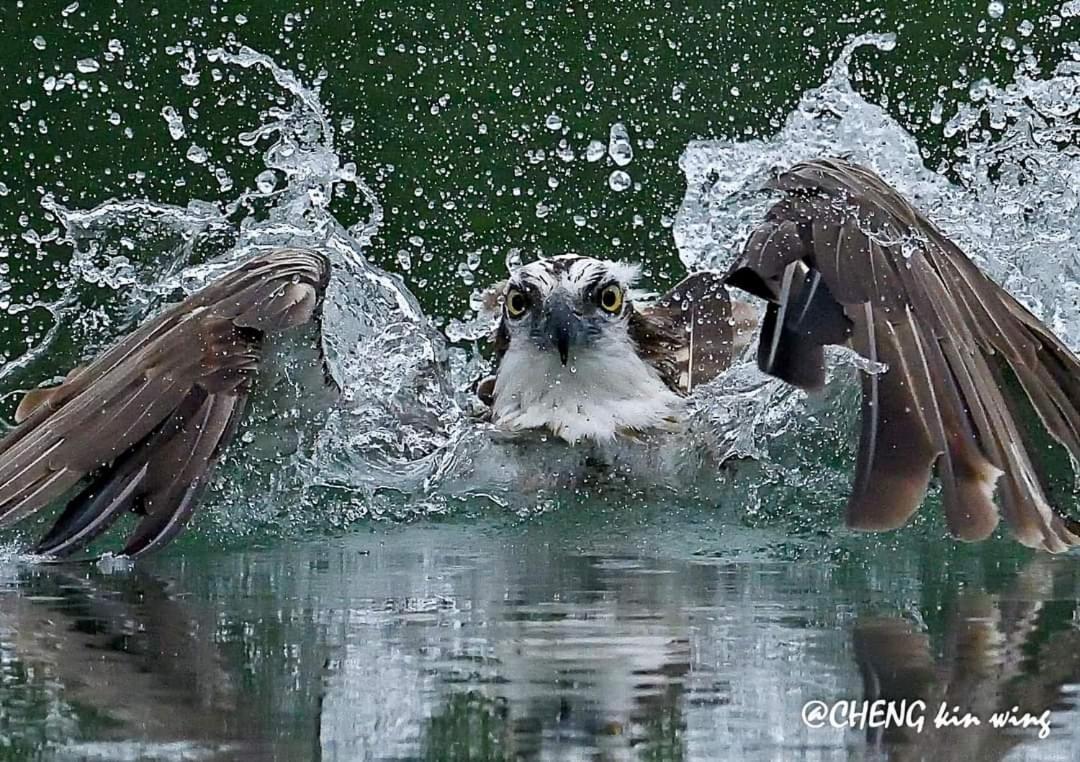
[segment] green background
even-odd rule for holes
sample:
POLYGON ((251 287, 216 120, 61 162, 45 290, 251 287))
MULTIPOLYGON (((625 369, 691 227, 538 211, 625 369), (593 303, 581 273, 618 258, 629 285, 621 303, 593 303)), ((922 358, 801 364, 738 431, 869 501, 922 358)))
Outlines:
MULTIPOLYGON (((113 197, 174 203, 235 200, 264 168, 259 147, 244 147, 237 135, 259 124, 261 111, 289 102, 262 74, 230 68, 218 83, 205 53, 216 46, 251 45, 320 90, 338 132, 336 149, 374 188, 387 216, 369 254, 377 264, 402 274, 429 314, 446 319, 463 314, 472 285, 458 273, 462 264, 477 258, 476 284, 498 279, 511 248, 530 255, 568 251, 641 260, 655 286, 682 275, 669 226, 686 191, 677 159, 692 138, 763 138, 775 132, 806 89, 818 85, 849 35, 875 31, 897 33, 894 51, 859 50, 852 68, 855 86, 918 137, 928 165, 944 172, 967 134, 947 139, 930 114, 939 102, 946 121, 980 77, 1007 84, 1026 45, 1043 61, 1057 62, 1078 32, 1051 20, 1060 2, 1008 2, 1001 18, 990 18, 984 2, 624 2, 426 3, 131 0, 0 0, 0 307, 15 306, 0 324, 0 347, 8 359, 20 356, 51 325, 47 311, 17 307, 59 297, 72 251, 41 202, 47 193, 69 208, 88 208, 113 197), (633 141, 632 190, 609 189, 610 161, 585 162, 585 144, 606 138, 615 121, 626 123, 633 141), (195 142, 235 183, 223 190, 209 169, 185 157, 195 142), (188 135, 172 140, 161 111, 168 106, 183 114, 188 135), (555 154, 563 138, 577 157, 566 163, 555 154), (97 60, 97 72, 79 73, 79 59, 97 60), (558 133, 545 126, 551 113, 563 121, 558 133), (48 93, 49 78, 71 83, 48 93)), ((179 681, 139 699, 163 715, 207 706, 204 693, 183 682, 181 648, 210 644, 236 691, 239 720, 258 728, 283 760, 318 749, 324 682, 331 683, 349 649, 377 634, 411 632, 413 620, 386 615, 389 590, 426 590, 432 579, 452 578, 462 611, 470 603, 512 631, 516 616, 542 616, 553 599, 589 598, 564 616, 591 618, 593 598, 643 606, 647 615, 666 616, 670 599, 695 616, 688 629, 742 614, 821 635, 823 644, 800 655, 825 661, 850 687, 856 681, 848 633, 855 616, 883 614, 917 622, 937 654, 960 654, 966 624, 952 616, 961 597, 993 600, 1003 619, 1035 601, 1047 607, 1018 652, 999 662, 1030 675, 1063 660, 1039 650, 1075 633, 1076 570, 1058 565, 1046 590, 1011 589, 1030 554, 1008 541, 959 549, 941 536, 940 523, 879 539, 838 540, 787 505, 769 506, 762 523, 783 525, 765 543, 769 564, 725 539, 745 518, 734 506, 664 510, 559 512, 520 527, 478 531, 468 517, 454 517, 465 539, 436 524, 433 545, 380 550, 386 535, 428 531, 427 523, 362 532, 298 550, 280 541, 270 555, 208 549, 198 538, 147 566, 163 579, 30 570, 1 577, 0 620, 0 758, 44 757, 67 741, 140 735, 78 689, 103 678, 102 653, 179 681), (44 622, 59 623, 74 661, 43 657, 10 632, 49 632, 44 622), (619 564, 643 551, 654 556, 674 588, 652 590, 619 564), (502 574, 521 583, 522 597, 474 595, 475 579, 502 574), (341 625, 336 613, 355 609, 371 629, 341 625), (68 714, 56 719, 58 696, 68 714)), ((418 731, 430 759, 503 758, 518 727, 465 680, 418 731)), ((60 339, 53 358, 8 381, 7 393, 66 369, 75 358, 124 328, 123 321, 60 339)), ((686 755, 682 712, 690 697, 666 695, 641 755, 665 760, 686 755)), ((371 209, 350 190, 334 200, 333 212, 347 226, 366 218, 371 209)), ((723 654, 729 665, 758 658, 750 637, 723 654)), ((538 712, 523 734, 542 733, 553 714, 538 712)), ((822 678, 775 662, 794 683, 822 678)), ((450 683, 461 666, 438 662, 431 668, 450 683)), ((370 700, 367 683, 351 686, 356 703, 370 700)), ((152 264, 159 251, 129 253, 152 264)), ((432 643, 446 634, 433 625, 432 643)))
MULTIPOLYGON (((997 20, 979 3, 680 2, 312 3, 305 7, 279 2, 83 2, 70 14, 64 1, 4 2, 0 10, 2 91, 0 102, 0 180, 9 190, 0 200, 0 240, 12 263, 15 301, 56 280, 53 263, 67 261, 68 247, 24 241, 28 229, 44 237, 56 227, 39 206, 44 192, 70 207, 88 207, 110 198, 145 198, 182 205, 193 199, 232 200, 263 168, 258 147, 243 148, 236 135, 258 124, 258 113, 282 97, 265 78, 229 69, 227 82, 214 82, 205 54, 211 48, 246 43, 311 83, 321 81, 321 95, 338 129, 338 153, 374 186, 387 219, 370 254, 379 265, 400 271, 398 252, 409 253, 408 282, 430 312, 447 318, 462 314, 470 289, 457 272, 470 256, 479 257, 478 285, 500 277, 510 248, 530 256, 568 251, 642 260, 653 283, 680 276, 669 226, 685 191, 677 160, 689 139, 765 137, 776 130, 804 90, 817 84, 849 35, 870 31, 896 32, 898 44, 893 52, 859 51, 854 69, 855 84, 871 101, 880 102, 924 145, 929 165, 943 168, 964 134, 947 143, 929 113, 940 102, 947 120, 970 83, 984 77, 1006 83, 1025 44, 1041 57, 1060 61, 1070 26, 1049 23, 1058 2, 1009 3, 997 20), (585 162, 584 147, 592 138, 605 142, 613 122, 626 123, 633 142, 632 189, 619 193, 609 189, 610 161, 585 162), (225 168, 237 187, 223 192, 208 167, 184 158, 192 142, 207 150, 211 163, 225 168), (170 105, 184 116, 188 136, 173 142, 160 112, 170 105), (74 84, 49 94, 42 82, 73 74, 74 84), (76 62, 88 57, 101 64, 93 74, 79 74, 76 62), (577 157, 567 164, 555 155, 564 138, 577 157), (103 57, 113 39, 124 51, 111 62, 103 57), (562 119, 560 132, 544 126, 551 113, 562 119), (181 84, 182 74, 197 72, 198 84, 181 84), (1034 30, 1028 37, 1018 30, 1026 20, 1034 30)), ((364 201, 351 192, 336 200, 333 211, 347 226, 367 216, 364 201)))

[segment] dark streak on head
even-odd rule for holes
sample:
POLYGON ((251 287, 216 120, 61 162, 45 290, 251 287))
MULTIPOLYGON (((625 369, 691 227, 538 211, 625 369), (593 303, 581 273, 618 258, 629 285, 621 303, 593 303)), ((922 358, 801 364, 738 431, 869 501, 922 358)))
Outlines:
MULTIPOLYGON (((609 285, 616 285, 625 291, 625 285, 615 280, 606 280, 608 274, 603 271, 598 271, 593 273, 583 288, 583 293, 586 298, 591 298, 593 294, 605 288, 609 285)), ((628 304, 628 300, 624 298, 624 304, 628 304)))
POLYGON ((569 271, 574 264, 585 258, 579 255, 574 255, 570 254, 547 260, 544 261, 549 270, 555 275, 562 275, 569 271))

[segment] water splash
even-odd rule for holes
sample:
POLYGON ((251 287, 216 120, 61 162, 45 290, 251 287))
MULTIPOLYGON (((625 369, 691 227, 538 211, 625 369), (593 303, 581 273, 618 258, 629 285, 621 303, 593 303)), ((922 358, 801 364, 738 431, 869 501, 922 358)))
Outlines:
MULTIPOLYGON (((182 208, 141 201, 111 201, 87 211, 69 210, 47 199, 75 252, 59 314, 82 303, 90 289, 110 294, 119 329, 143 317, 177 290, 189 292, 257 252, 280 246, 305 246, 327 253, 334 266, 323 315, 321 358, 303 336, 271 358, 240 446, 233 448, 213 491, 214 509, 201 514, 229 536, 340 525, 362 517, 448 512, 459 501, 481 500, 530 514, 560 501, 585 501, 613 477, 588 477, 587 456, 540 437, 507 441, 477 419, 471 384, 484 371, 484 362, 473 350, 450 345, 398 278, 371 265, 364 253, 384 218, 377 197, 336 150, 334 125, 314 89, 256 50, 210 50, 211 62, 266 73, 286 97, 237 138, 244 147, 263 146, 263 171, 224 205, 195 201, 182 208), (348 230, 333 217, 328 204, 341 183, 355 187, 371 207, 368 218, 348 230), (321 359, 330 374, 341 394, 325 389, 321 359), (154 256, 133 257, 150 241, 154 256)), ((925 167, 915 140, 885 110, 864 100, 851 86, 851 59, 863 46, 888 51, 896 44, 892 35, 861 35, 848 42, 823 85, 804 94, 778 134, 762 141, 692 141, 680 160, 689 188, 673 229, 681 259, 690 270, 726 267, 770 201, 755 191, 771 170, 819 155, 845 155, 876 169, 919 205, 998 279, 1073 343, 1080 334, 1077 246, 1080 164, 1075 147, 1080 70, 1067 62, 1042 80, 1028 67, 1006 88, 980 84, 978 97, 945 120, 944 130, 973 132, 953 171, 960 185, 925 167), (975 127, 985 118, 1001 126, 988 137, 975 127)), ((821 437, 849 442, 856 388, 838 384, 821 399, 809 400, 764 377, 747 361, 694 395, 688 437, 608 455, 619 473, 643 467, 648 475, 625 494, 739 499, 751 515, 769 502, 767 490, 813 486, 835 505, 845 491, 851 463, 822 463, 821 437), (717 471, 718 462, 742 459, 734 472, 717 471)), ((482 316, 471 324, 451 323, 448 332, 456 343, 477 339, 490 323, 482 316)), ((842 374, 852 373, 851 357, 833 366, 842 374)), ((42 354, 58 338, 52 334, 35 351, 42 354)), ((586 151, 603 154, 602 142, 586 151)))
POLYGON ((765 141, 692 141, 680 159, 689 189, 676 219, 674 234, 681 258, 690 270, 728 265, 771 200, 757 191, 772 170, 819 156, 844 156, 873 168, 908 197, 994 277, 1070 340, 1080 333, 1080 315, 1074 295, 1080 278, 1075 243, 1080 237, 1080 151, 1077 146, 1080 135, 1080 63, 1063 61, 1049 78, 1037 79, 1038 63, 1029 57, 1012 83, 1002 88, 984 81, 973 87, 973 103, 963 103, 943 127, 946 137, 966 132, 968 140, 947 170, 962 180, 958 185, 926 167, 915 139, 884 109, 863 99, 851 86, 851 57, 864 46, 889 51, 896 45, 894 35, 865 34, 853 38, 844 48, 823 85, 805 93, 779 133, 765 141), (982 130, 985 121, 997 128, 982 130))
MULTIPOLYGON (((689 186, 673 229, 682 262, 690 269, 726 269, 774 198, 758 190, 775 169, 819 156, 843 156, 873 168, 909 198, 987 272, 1053 327, 1074 348, 1080 348, 1080 220, 1077 210, 1080 193, 1080 122, 1080 67, 1073 60, 1062 64, 1047 78, 1036 77, 1037 63, 1029 58, 1012 83, 1002 88, 984 81, 973 87, 973 102, 962 104, 943 128, 947 136, 968 132, 968 141, 949 170, 962 181, 958 185, 926 167, 917 142, 884 108, 866 101, 851 85, 850 62, 858 50, 868 47, 888 52, 895 47, 894 35, 864 34, 849 40, 822 85, 805 93, 777 135, 761 140, 739 141, 707 140, 691 142, 679 161, 689 186)), ((779 388, 778 382, 760 382, 755 389, 752 371, 742 367, 716 382, 701 414, 722 432, 728 432, 738 452, 785 462, 777 453, 778 422, 809 411, 822 416, 822 427, 800 429, 801 435, 819 437, 847 427, 855 408, 855 393, 839 391, 806 407, 803 394, 779 388)), ((821 472, 819 461, 787 461, 789 467, 821 472)), ((848 375, 850 362, 832 370, 848 375)))
MULTIPOLYGON (((384 213, 373 191, 335 151, 333 124, 315 91, 265 55, 244 46, 236 50, 214 49, 206 54, 211 63, 265 72, 286 96, 253 128, 239 133, 238 141, 245 149, 262 145, 265 170, 233 199, 223 204, 193 201, 185 208, 143 201, 109 201, 87 211, 67 209, 50 199, 45 202, 62 226, 75 252, 68 267, 69 284, 58 313, 83 301, 89 288, 107 290, 111 313, 128 317, 107 321, 116 335, 180 292, 189 293, 261 251, 287 246, 307 247, 327 254, 333 265, 322 316, 321 353, 310 351, 310 337, 301 337, 270 359, 239 448, 234 448, 213 491, 218 496, 214 522, 233 535, 270 523, 287 532, 294 522, 282 519, 280 504, 315 500, 308 492, 323 486, 344 486, 366 500, 390 486, 405 492, 419 488, 434 465, 425 467, 428 457, 447 444, 450 428, 462 418, 450 377, 446 344, 399 278, 372 266, 362 252, 379 229, 384 213), (370 216, 349 230, 328 211, 336 187, 352 184, 370 206, 370 216), (325 387, 323 360, 340 396, 325 387)), ((37 358, 54 347, 52 334, 35 349, 37 358)))

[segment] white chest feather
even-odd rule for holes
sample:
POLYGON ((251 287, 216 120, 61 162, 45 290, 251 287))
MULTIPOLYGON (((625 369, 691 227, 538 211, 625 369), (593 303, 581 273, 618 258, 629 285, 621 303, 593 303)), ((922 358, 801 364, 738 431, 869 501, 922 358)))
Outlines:
POLYGON ((640 358, 628 343, 620 342, 618 346, 595 345, 580 354, 572 353, 565 367, 555 352, 540 350, 528 343, 510 348, 502 358, 495 384, 492 414, 494 423, 509 430, 544 428, 571 443, 587 438, 600 442, 612 440, 616 435, 669 427, 682 410, 684 400, 666 386, 654 368, 640 358))

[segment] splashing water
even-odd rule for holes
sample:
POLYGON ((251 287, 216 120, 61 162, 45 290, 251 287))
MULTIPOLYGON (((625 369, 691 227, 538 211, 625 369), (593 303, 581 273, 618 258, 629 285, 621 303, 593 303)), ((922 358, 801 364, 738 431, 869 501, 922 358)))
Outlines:
MULTIPOLYGON (((287 532, 375 516, 446 512, 456 500, 481 499, 526 512, 542 509, 584 462, 586 455, 543 439, 505 441, 477 418, 471 385, 485 367, 475 352, 448 344, 398 277, 372 266, 363 254, 383 219, 378 199, 334 149, 334 128, 315 90, 256 50, 210 50, 211 62, 267 73, 290 101, 238 136, 241 146, 266 145, 255 185, 224 205, 195 201, 182 208, 141 201, 112 201, 87 211, 69 210, 46 198, 74 249, 63 298, 50 307, 57 325, 33 351, 0 369, 0 377, 9 382, 57 343, 61 326, 77 327, 76 309, 91 293, 106 292, 118 327, 129 327, 178 291, 190 292, 259 251, 282 246, 305 246, 328 254, 334 266, 322 320, 322 353, 340 396, 325 390, 320 359, 299 338, 271 356, 239 447, 233 447, 211 496, 216 509, 201 513, 231 536, 270 529, 287 532), (347 230, 328 210, 337 185, 352 184, 370 205, 369 219, 347 230), (161 255, 136 261, 126 253, 149 241, 161 255)), ((1080 66, 1069 61, 1042 80, 1031 63, 1004 89, 986 83, 945 125, 946 131, 972 133, 953 171, 961 186, 924 167, 916 141, 885 110, 864 100, 851 86, 850 59, 860 47, 893 48, 890 35, 862 35, 847 44, 823 85, 806 93, 778 134, 764 141, 692 141, 680 160, 689 187, 673 229, 680 256, 687 269, 725 268, 770 201, 755 192, 771 169, 821 155, 844 155, 875 168, 965 248, 978 262, 1075 346, 1080 335, 1080 263, 1075 244, 1080 237, 1080 171, 1076 118, 1080 103, 1080 66), (978 128, 985 116, 998 127, 987 137, 978 128)), ((695 469, 692 488, 710 496, 735 495, 752 510, 760 482, 844 494, 851 463, 822 464, 822 439, 841 444, 850 433, 855 385, 837 385, 823 400, 808 400, 765 378, 746 360, 693 397, 689 439, 675 447, 643 447, 626 463, 671 476, 695 469), (731 457, 756 460, 718 474, 716 465, 731 457), (803 423, 789 435, 797 411, 803 423)), ((91 348, 102 339, 92 324, 74 331, 91 348)), ((479 336, 479 328, 450 323, 454 340, 479 336)), ((671 490, 676 479, 651 476, 642 481, 671 490)), ((838 366, 847 373, 853 364, 848 356, 838 366)))
MULTIPOLYGON (((962 181, 959 185, 926 168, 915 139, 881 107, 867 102, 851 87, 851 57, 863 46, 888 51, 895 47, 894 35, 865 34, 849 40, 823 85, 804 94, 780 131, 769 139, 740 142, 712 140, 692 141, 679 161, 689 187, 673 229, 680 256, 687 269, 726 269, 774 199, 759 190, 773 170, 819 156, 842 156, 871 167, 913 202, 995 279, 1043 319, 1075 349, 1080 348, 1080 128, 1080 63, 1061 63, 1049 78, 1036 79, 1037 62, 1029 58, 1021 67, 1014 82, 1003 88, 981 81, 974 102, 962 105, 944 127, 947 136, 968 132, 968 141, 950 170, 962 181), (994 130, 980 129, 987 119, 994 130)), ((853 442, 857 392, 855 383, 833 386, 823 399, 811 400, 753 372, 749 352, 743 364, 714 383, 708 396, 699 401, 699 414, 737 453, 763 459, 777 479, 783 471, 789 482, 834 490, 842 500, 850 465, 823 471, 823 441, 853 442), (800 425, 798 436, 778 438, 797 411, 820 422, 800 425)), ((847 375, 862 359, 837 350, 831 355, 833 370, 847 375)))
POLYGON ((859 48, 871 46, 887 52, 895 46, 894 35, 856 36, 846 45, 823 86, 805 93, 779 133, 770 139, 741 142, 693 141, 680 160, 689 187, 673 230, 682 261, 691 269, 726 267, 771 200, 755 193, 772 170, 819 156, 844 156, 873 168, 908 197, 989 273, 1075 346, 1080 324, 1076 294, 1080 284, 1080 261, 1074 244, 1080 236, 1080 145, 1080 62, 1065 61, 1046 79, 1033 78, 1039 64, 1029 57, 1011 84, 1003 88, 980 81, 974 102, 962 105, 944 127, 946 136, 970 132, 951 169, 963 182, 959 186, 925 167, 916 141, 884 109, 864 100, 850 85, 850 58, 859 48), (979 129, 986 117, 995 128, 992 132, 979 129))
MULTIPOLYGON (((427 460, 447 444, 450 428, 463 418, 450 379, 447 346, 399 279, 370 265, 362 253, 378 229, 384 213, 374 194, 334 150, 334 128, 315 92, 269 58, 247 47, 232 51, 213 49, 206 55, 211 62, 265 72, 292 99, 290 108, 273 108, 260 125, 237 136, 241 146, 266 145, 262 158, 265 167, 252 188, 224 205, 196 201, 183 208, 142 201, 112 201, 87 211, 70 210, 47 200, 76 251, 68 269, 74 281, 62 301, 54 305, 58 326, 73 319, 72 305, 80 303, 88 287, 108 288, 119 305, 114 327, 128 328, 177 291, 189 293, 259 252, 285 246, 312 248, 331 258, 332 273, 323 310, 320 357, 312 355, 301 338, 270 356, 259 386, 265 393, 251 408, 239 448, 234 448, 214 489, 218 494, 217 522, 234 534, 270 522, 288 532, 291 520, 282 521, 280 504, 315 499, 307 489, 343 485, 353 490, 367 512, 375 490, 394 487, 405 493, 420 487, 431 469, 427 460), (337 184, 353 184, 371 207, 369 219, 347 230, 328 211, 337 184), (164 251, 164 256, 137 263, 116 252, 135 249, 164 251), (326 389, 321 362, 342 393, 339 398, 326 389), (214 253, 207 261, 191 265, 201 251, 214 253)), ((54 330, 20 365, 25 366, 46 353, 62 331, 54 330)), ((349 515, 350 503, 345 499, 339 515, 349 515)))

